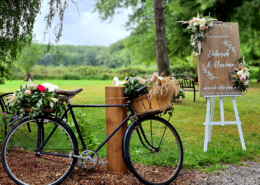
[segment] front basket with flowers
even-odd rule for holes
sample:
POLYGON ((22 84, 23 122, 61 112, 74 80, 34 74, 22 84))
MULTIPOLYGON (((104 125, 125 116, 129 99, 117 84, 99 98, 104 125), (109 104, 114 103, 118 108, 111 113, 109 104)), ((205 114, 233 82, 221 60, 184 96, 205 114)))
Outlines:
POLYGON ((234 88, 244 92, 245 90, 246 92, 249 86, 250 82, 249 74, 250 76, 249 69, 248 67, 247 67, 243 56, 242 56, 235 62, 239 62, 238 67, 233 70, 235 71, 231 72, 232 76, 232 79, 234 83, 234 88))
POLYGON ((124 85, 126 87, 124 92, 127 97, 131 100, 131 104, 133 109, 136 113, 136 115, 149 114, 156 114, 161 112, 165 113, 167 110, 171 109, 173 104, 180 96, 184 97, 186 95, 180 93, 180 88, 176 80, 170 77, 160 77, 156 72, 146 80, 139 77, 129 77, 127 81, 124 85), (143 93, 137 94, 134 93, 136 89, 138 89, 143 86, 147 86, 147 89, 143 93))
POLYGON ((28 114, 31 118, 42 115, 45 113, 49 113, 58 112, 62 111, 64 109, 64 105, 62 103, 60 99, 57 99, 57 95, 51 89, 44 87, 46 86, 40 85, 29 84, 20 87, 9 100, 10 104, 8 105, 11 107, 11 111, 20 115, 20 117, 24 115, 24 114, 28 114))

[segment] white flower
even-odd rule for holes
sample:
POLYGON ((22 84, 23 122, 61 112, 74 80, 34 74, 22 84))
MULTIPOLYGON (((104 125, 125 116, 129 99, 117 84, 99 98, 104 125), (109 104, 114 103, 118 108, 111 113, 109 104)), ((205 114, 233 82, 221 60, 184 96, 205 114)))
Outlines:
POLYGON ((193 42, 190 44, 194 46, 195 44, 195 42, 193 42))
POLYGON ((241 75, 244 74, 244 71, 241 70, 237 72, 237 75, 241 75))
POLYGON ((193 26, 197 26, 198 24, 198 22, 193 22, 193 26))
POLYGON ((245 73, 241 75, 243 78, 244 79, 246 79, 247 75, 245 73))
POLYGON ((192 27, 191 31, 194 32, 195 32, 197 28, 196 27, 192 27))
POLYGON ((162 80, 164 78, 159 76, 158 75, 158 79, 162 80))
POLYGON ((59 101, 58 100, 57 98, 52 98, 54 97, 50 98, 55 102, 59 101))
POLYGON ((54 85, 50 83, 43 83, 42 85, 47 88, 49 92, 54 92, 55 89, 59 89, 60 88, 56 85, 54 85))
POLYGON ((198 19, 198 23, 200 26, 201 27, 205 26, 206 22, 206 19, 198 19))
POLYGON ((244 82, 244 85, 249 85, 249 82, 251 81, 247 80, 244 82))

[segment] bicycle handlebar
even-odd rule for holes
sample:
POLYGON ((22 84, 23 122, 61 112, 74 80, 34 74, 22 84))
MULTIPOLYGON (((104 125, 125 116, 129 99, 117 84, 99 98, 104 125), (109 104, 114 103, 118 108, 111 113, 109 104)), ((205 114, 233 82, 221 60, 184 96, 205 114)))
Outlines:
POLYGON ((139 93, 140 93, 145 90, 146 90, 147 86, 144 86, 138 89, 134 90, 134 92, 139 93))

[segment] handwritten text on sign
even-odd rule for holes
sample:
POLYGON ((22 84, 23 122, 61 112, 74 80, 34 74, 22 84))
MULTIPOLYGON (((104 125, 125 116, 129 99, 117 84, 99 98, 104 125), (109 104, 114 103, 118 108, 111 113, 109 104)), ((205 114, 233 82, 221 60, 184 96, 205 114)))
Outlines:
POLYGON ((203 40, 202 45, 203 52, 198 56, 198 64, 197 62, 199 80, 200 96, 204 96, 217 95, 219 96, 224 95, 241 95, 242 92, 233 88, 233 83, 231 77, 231 73, 238 64, 234 63, 240 56, 240 48, 238 27, 238 23, 224 23, 220 24, 216 24, 206 32, 207 38, 203 40))

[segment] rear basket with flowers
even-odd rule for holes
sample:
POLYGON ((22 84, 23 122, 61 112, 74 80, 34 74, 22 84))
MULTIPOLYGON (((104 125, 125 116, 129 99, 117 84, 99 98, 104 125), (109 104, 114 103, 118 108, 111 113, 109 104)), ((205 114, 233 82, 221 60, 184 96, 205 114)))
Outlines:
POLYGON ((62 103, 60 99, 57 99, 57 95, 51 90, 42 85, 29 84, 27 85, 21 86, 14 94, 14 95, 9 98, 9 106, 11 107, 11 111, 20 115, 21 116, 23 116, 23 114, 28 114, 31 118, 42 115, 45 113, 49 113, 60 112, 64 109, 64 105, 62 103))
POLYGON ((136 115, 151 114, 165 113, 167 110, 171 109, 173 104, 173 100, 179 95, 180 88, 178 85, 176 80, 170 77, 159 77, 155 72, 149 79, 145 80, 139 77, 129 77, 126 83, 124 84, 126 88, 124 92, 130 101, 131 100, 132 109, 135 111, 136 115), (139 92, 136 92, 136 89, 141 89, 139 92))

